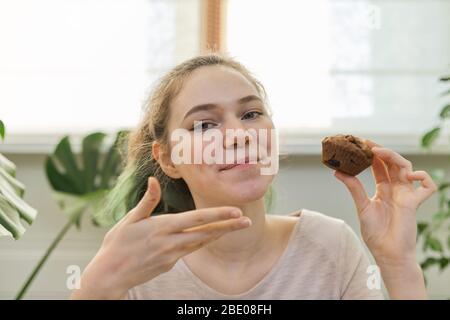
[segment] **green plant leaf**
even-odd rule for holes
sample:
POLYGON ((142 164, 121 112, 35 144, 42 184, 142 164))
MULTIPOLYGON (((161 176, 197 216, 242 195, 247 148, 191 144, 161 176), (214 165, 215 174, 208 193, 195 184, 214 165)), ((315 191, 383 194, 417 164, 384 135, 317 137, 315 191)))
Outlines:
POLYGON ((25 186, 14 177, 9 174, 8 173, 7 171, 0 166, 0 175, 3 179, 7 180, 6 181, 14 190, 20 197, 23 197, 25 190, 25 186))
MULTIPOLYGON (((81 194, 85 191, 85 185, 83 179, 83 173, 79 167, 75 156, 72 150, 68 136, 65 136, 57 145, 53 155, 51 155, 55 168, 61 167, 62 172, 57 169, 57 170, 61 175, 65 175, 70 181, 76 193, 81 194)), ((63 189, 58 191, 64 191, 63 189)))
POLYGON ((108 189, 112 187, 111 182, 114 182, 116 177, 119 175, 119 170, 121 162, 121 157, 118 149, 121 141, 129 132, 127 131, 119 131, 116 136, 115 140, 112 146, 111 146, 106 154, 102 169, 100 174, 101 176, 100 184, 100 188, 104 189, 108 189))
POLYGON ((421 265, 420 265, 423 271, 427 270, 430 267, 436 264, 438 264, 440 263, 440 259, 439 258, 429 257, 426 260, 421 263, 421 265))
POLYGON ((101 222, 98 222, 96 217, 91 217, 91 222, 94 226, 99 227, 103 226, 99 223, 101 222))
POLYGON ((443 252, 443 248, 442 244, 440 240, 434 237, 430 236, 428 238, 427 236, 426 242, 427 242, 429 247, 434 251, 439 252, 443 252))
POLYGON ((26 203, 21 197, 21 196, 12 185, 11 185, 9 181, 0 176, 0 192, 6 199, 10 204, 12 206, 16 209, 21 218, 25 220, 30 224, 33 222, 37 214, 37 211, 26 203))
POLYGON ((418 234, 419 235, 423 234, 423 233, 426 229, 428 227, 428 223, 424 222, 420 222, 417 224, 418 234))
POLYGON ((83 139, 82 146, 82 152, 84 175, 84 181, 85 193, 93 192, 96 188, 95 182, 97 173, 97 169, 99 165, 99 159, 103 142, 106 135, 100 132, 96 132, 87 136, 83 139))
POLYGON ((16 172, 16 168, 15 164, 11 161, 9 160, 0 153, 0 167, 4 169, 10 176, 15 177, 16 172))
POLYGON ((450 187, 450 183, 448 182, 443 183, 439 184, 438 189, 438 191, 443 191, 448 188, 450 187))
POLYGON ((0 236, 11 236, 16 240, 20 238, 25 232, 25 228, 20 220, 20 216, 15 208, 9 202, 4 196, 0 194, 0 236))
POLYGON ((449 259, 445 257, 441 257, 439 261, 439 270, 442 271, 447 267, 450 261, 449 259))
POLYGON ((100 187, 105 189, 111 187, 111 182, 113 181, 113 177, 117 176, 120 163, 120 156, 116 149, 113 147, 111 147, 105 157, 104 164, 102 168, 102 170, 100 174, 101 177, 100 182, 100 187))
POLYGON ((444 106, 441 111, 439 115, 440 118, 442 119, 446 119, 450 117, 450 104, 445 106, 444 106))
POLYGON ((432 217, 433 223, 436 225, 440 225, 448 218, 449 214, 449 212, 447 211, 437 211, 432 217))
POLYGON ((63 213, 72 219, 77 228, 81 228, 81 220, 82 212, 89 210, 93 211, 99 209, 100 196, 104 198, 106 193, 116 180, 120 173, 119 170, 122 159, 117 149, 120 132, 116 135, 114 143, 108 146, 106 140, 106 134, 101 132, 95 132, 84 137, 82 141, 81 156, 81 166, 77 164, 76 156, 72 151, 69 139, 66 135, 58 144, 53 154, 47 157, 46 166, 47 177, 54 191, 54 196, 63 213))
POLYGON ((79 191, 73 183, 70 177, 67 175, 59 172, 53 159, 54 158, 50 156, 46 158, 45 167, 46 174, 51 186, 54 190, 63 191, 68 193, 79 194, 79 191))
POLYGON ((53 196, 56 200, 60 207, 62 211, 68 218, 73 220, 78 229, 82 228, 81 227, 81 217, 83 216, 84 212, 90 210, 94 213, 99 210, 99 206, 103 205, 103 201, 105 197, 109 190, 98 190, 91 193, 83 195, 74 195, 61 192, 53 191, 53 196))
POLYGON ((4 140, 5 134, 5 126, 2 120, 0 120, 0 137, 3 141, 4 140))
POLYGON ((76 195, 61 192, 53 191, 53 197, 55 198, 63 213, 67 218, 73 220, 76 224, 79 219, 80 213, 85 210, 88 205, 88 203, 82 196, 76 195))
POLYGON ((37 215, 37 211, 25 202, 23 199, 25 189, 24 185, 15 178, 15 165, 3 156, 0 153, 0 236, 11 236, 15 239, 19 239, 25 231, 25 228, 20 219, 24 220, 29 224, 33 223, 37 215))
POLYGON ((82 142, 81 157, 81 166, 78 165, 76 156, 72 151, 69 139, 67 136, 60 141, 54 153, 48 157, 46 164, 46 170, 48 179, 54 190, 60 192, 81 195, 88 194, 97 190, 109 188, 117 178, 121 159, 115 142, 108 150, 105 140, 106 134, 99 132, 95 132, 84 137, 82 142))
POLYGON ((436 127, 426 133, 422 138, 421 144, 423 148, 430 148, 433 143, 439 135, 441 130, 441 128, 440 127, 436 127))
POLYGON ((438 80, 443 82, 450 81, 450 76, 446 76, 442 77, 438 80))

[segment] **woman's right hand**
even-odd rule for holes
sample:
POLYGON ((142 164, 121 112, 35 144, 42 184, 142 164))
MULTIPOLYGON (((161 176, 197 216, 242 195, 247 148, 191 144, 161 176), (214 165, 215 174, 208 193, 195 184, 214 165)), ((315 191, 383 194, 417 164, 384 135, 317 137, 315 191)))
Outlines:
POLYGON ((130 288, 148 281, 165 272, 169 271, 180 258, 217 239, 228 232, 245 228, 251 225, 250 219, 242 216, 240 209, 233 207, 220 207, 200 209, 174 214, 167 214, 149 217, 160 201, 161 193, 159 183, 155 177, 149 177, 147 190, 140 202, 131 210, 113 227, 108 231, 98 252, 86 268, 81 276, 80 287, 72 293, 71 299, 123 299, 130 288))

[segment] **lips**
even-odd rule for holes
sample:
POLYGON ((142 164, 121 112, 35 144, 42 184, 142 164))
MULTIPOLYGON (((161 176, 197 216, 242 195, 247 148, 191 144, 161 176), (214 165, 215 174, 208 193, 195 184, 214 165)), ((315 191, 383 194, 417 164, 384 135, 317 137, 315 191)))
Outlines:
POLYGON ((248 156, 243 159, 239 161, 239 159, 236 163, 230 164, 228 164, 220 166, 219 171, 223 171, 231 169, 237 166, 244 165, 248 166, 254 164, 256 164, 257 160, 255 163, 250 163, 250 160, 248 156))

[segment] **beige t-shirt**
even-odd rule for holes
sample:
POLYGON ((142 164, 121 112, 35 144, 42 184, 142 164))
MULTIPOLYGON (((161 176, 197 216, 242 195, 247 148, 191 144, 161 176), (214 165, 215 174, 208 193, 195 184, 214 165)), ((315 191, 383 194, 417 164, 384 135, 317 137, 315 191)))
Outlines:
POLYGON ((238 299, 271 299, 275 300, 286 299, 383 299, 383 295, 380 289, 369 289, 367 283, 371 273, 367 273, 370 263, 359 239, 351 228, 343 221, 312 210, 304 209, 290 215, 299 217, 293 230, 286 248, 271 270, 252 288, 243 293, 230 295, 221 293, 207 285, 193 273, 180 258, 171 270, 147 282, 128 290, 127 299, 238 299))

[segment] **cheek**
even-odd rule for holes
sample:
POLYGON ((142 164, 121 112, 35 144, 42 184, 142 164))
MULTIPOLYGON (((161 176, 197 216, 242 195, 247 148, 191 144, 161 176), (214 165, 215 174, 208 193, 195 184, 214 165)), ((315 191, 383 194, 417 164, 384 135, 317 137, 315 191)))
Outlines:
POLYGON ((276 132, 271 129, 265 129, 262 131, 258 132, 254 146, 255 148, 257 145, 258 151, 258 156, 260 160, 270 158, 272 155, 272 148, 276 142, 274 139, 277 137, 275 136, 276 132))
POLYGON ((215 169, 209 165, 205 164, 188 164, 184 165, 177 166, 182 177, 188 185, 192 190, 196 190, 208 188, 211 188, 212 182, 217 180, 217 176, 214 171, 215 169))
POLYGON ((276 141, 272 141, 272 136, 276 136, 275 135, 276 132, 272 122, 269 118, 264 119, 266 120, 260 122, 256 127, 255 125, 252 129, 256 130, 256 138, 258 145, 270 152, 272 145, 276 141))

